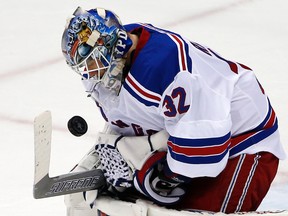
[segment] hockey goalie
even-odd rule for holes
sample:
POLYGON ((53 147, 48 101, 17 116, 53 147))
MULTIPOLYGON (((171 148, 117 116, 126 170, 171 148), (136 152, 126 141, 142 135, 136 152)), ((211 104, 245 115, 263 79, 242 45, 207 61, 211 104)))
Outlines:
POLYGON ((68 216, 85 216, 96 215, 99 208, 103 215, 108 214, 118 216, 124 215, 116 207, 112 206, 109 213, 100 209, 106 197, 116 200, 126 200, 129 204, 129 198, 138 197, 168 209, 230 213, 256 210, 268 191, 277 171, 279 160, 286 157, 280 141, 276 114, 263 88, 258 81, 252 69, 242 64, 226 59, 209 47, 201 45, 174 32, 155 27, 151 24, 137 23, 122 25, 117 15, 111 11, 100 8, 85 10, 78 8, 68 21, 62 37, 62 51, 69 67, 79 75, 87 93, 95 102, 108 125, 108 129, 98 135, 96 143, 72 172, 99 169, 103 171, 107 183, 97 189, 65 196, 68 216))

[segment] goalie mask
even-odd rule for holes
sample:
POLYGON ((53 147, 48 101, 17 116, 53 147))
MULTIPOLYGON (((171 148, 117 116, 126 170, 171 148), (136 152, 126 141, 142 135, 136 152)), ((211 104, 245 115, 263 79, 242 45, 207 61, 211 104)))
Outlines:
POLYGON ((103 82, 104 86, 112 90, 119 91, 122 83, 122 72, 125 62, 124 58, 123 58, 128 51, 132 44, 132 42, 128 36, 118 17, 113 12, 100 8, 93 9, 86 11, 78 7, 74 13, 72 18, 68 21, 62 37, 62 51, 68 65, 77 73, 82 76, 82 79, 87 79, 93 81, 94 83, 103 82))

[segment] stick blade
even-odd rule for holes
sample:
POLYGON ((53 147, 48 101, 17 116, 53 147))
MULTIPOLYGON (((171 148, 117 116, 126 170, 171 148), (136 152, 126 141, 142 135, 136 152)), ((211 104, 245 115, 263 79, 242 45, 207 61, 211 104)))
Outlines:
POLYGON ((106 184, 106 180, 103 173, 101 169, 96 169, 88 171, 76 173, 71 173, 65 174, 51 178, 47 175, 45 176, 36 184, 34 186, 33 194, 35 199, 39 199, 63 195, 75 193, 102 188, 106 184))
POLYGON ((37 116, 34 120, 34 185, 47 175, 49 174, 50 159, 51 149, 52 123, 51 111, 46 111, 37 116))

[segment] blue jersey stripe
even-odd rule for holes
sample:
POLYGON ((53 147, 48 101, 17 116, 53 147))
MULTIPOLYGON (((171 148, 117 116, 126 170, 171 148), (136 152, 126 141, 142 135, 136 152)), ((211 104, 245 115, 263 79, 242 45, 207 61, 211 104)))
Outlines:
POLYGON ((269 120, 271 116, 271 114, 273 110, 269 100, 268 98, 269 107, 268 112, 265 118, 259 126, 254 129, 255 130, 257 131, 263 129, 266 124, 269 120))
POLYGON ((177 154, 174 152, 172 150, 169 146, 168 149, 172 158, 177 161, 189 164, 211 164, 220 162, 225 156, 228 152, 228 149, 225 150, 222 154, 210 156, 189 156, 181 154, 177 154))
MULTIPOLYGON (((273 126, 273 127, 256 132, 251 136, 238 144, 233 146, 230 150, 230 156, 232 156, 242 151, 251 146, 256 144, 262 140, 266 138, 275 132, 278 128, 277 120, 276 122, 273 126)), ((233 141, 233 138, 232 139, 233 141)))
POLYGON ((211 147, 212 146, 216 146, 225 143, 230 137, 230 132, 225 135, 221 137, 209 138, 195 139, 179 138, 171 136, 170 136, 168 140, 174 143, 184 147, 184 146, 189 147, 203 147, 207 146, 211 147))

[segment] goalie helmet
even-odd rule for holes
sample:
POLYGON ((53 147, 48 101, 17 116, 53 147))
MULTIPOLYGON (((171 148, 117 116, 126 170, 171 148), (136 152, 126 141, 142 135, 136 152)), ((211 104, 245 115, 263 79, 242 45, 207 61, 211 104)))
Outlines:
POLYGON ((81 75, 83 79, 88 79, 96 82, 97 84, 105 76, 104 82, 105 86, 112 89, 121 87, 117 86, 121 83, 122 78, 123 58, 128 51, 132 44, 132 42, 128 36, 117 15, 110 11, 100 8, 93 9, 86 11, 78 7, 73 14, 73 17, 68 20, 62 38, 62 51, 68 65, 77 73, 81 75), (106 76, 107 70, 109 74, 106 76))

